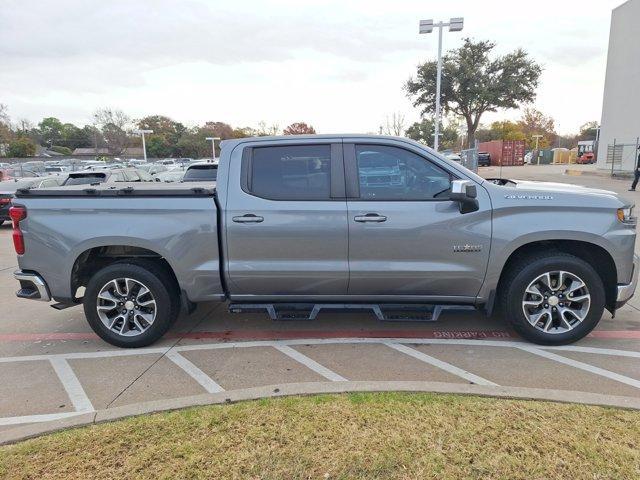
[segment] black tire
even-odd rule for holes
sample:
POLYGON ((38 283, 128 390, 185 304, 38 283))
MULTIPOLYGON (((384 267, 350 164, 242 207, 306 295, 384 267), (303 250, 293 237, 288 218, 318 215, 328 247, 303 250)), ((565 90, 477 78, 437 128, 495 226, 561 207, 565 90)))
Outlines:
POLYGON ((596 271, 590 264, 575 256, 560 252, 550 252, 525 257, 512 266, 501 283, 501 304, 503 313, 506 319, 521 336, 534 343, 545 345, 560 345, 572 343, 584 337, 594 329, 602 317, 606 301, 603 281, 596 271), (585 284, 591 297, 589 308, 584 320, 570 330, 560 333, 550 333, 542 331, 529 322, 523 310, 523 302, 525 291, 531 282, 539 276, 551 271, 564 271, 578 276, 585 284))
POLYGON ((130 259, 119 261, 96 272, 90 279, 87 284, 83 301, 85 314, 91 328, 105 341, 115 346, 126 348, 136 348, 150 345, 162 337, 177 319, 180 305, 177 286, 172 276, 162 267, 151 261, 140 259, 130 259), (119 278, 129 278, 142 283, 149 289, 156 303, 155 318, 145 331, 134 336, 125 336, 111 330, 102 322, 97 312, 98 296, 101 289, 110 281, 119 278))

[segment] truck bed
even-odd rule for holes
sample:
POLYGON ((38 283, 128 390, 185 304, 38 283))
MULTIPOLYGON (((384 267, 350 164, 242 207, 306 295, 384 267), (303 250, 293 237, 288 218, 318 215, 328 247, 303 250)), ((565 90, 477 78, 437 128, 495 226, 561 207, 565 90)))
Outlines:
POLYGON ((103 255, 107 252, 125 258, 132 249, 164 259, 172 269, 183 291, 191 302, 225 299, 221 278, 218 229, 219 223, 214 184, 210 182, 201 184, 121 183, 114 185, 83 185, 18 191, 13 203, 27 207, 27 216, 21 223, 27 253, 18 257, 19 268, 24 271, 37 271, 45 280, 54 299, 65 304, 77 301, 77 292, 73 285, 74 267, 83 255, 103 255))

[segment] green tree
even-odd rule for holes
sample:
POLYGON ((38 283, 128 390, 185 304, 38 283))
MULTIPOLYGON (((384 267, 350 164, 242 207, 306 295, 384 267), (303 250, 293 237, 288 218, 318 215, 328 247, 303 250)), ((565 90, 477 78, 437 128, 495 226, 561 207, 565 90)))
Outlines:
POLYGON ((173 153, 175 145, 172 145, 167 138, 161 135, 152 134, 146 141, 146 146, 148 155, 153 158, 162 158, 169 157, 173 153))
POLYGON ((38 125, 39 139, 42 145, 52 147, 62 136, 63 125, 60 120, 54 117, 45 117, 38 125))
POLYGON ((170 156, 176 154, 176 147, 180 138, 187 130, 183 124, 165 116, 159 115, 153 115, 142 118, 136 122, 139 129, 148 129, 154 131, 155 144, 158 154, 157 156, 164 157, 170 156))
POLYGON ((30 139, 26 137, 20 137, 10 142, 8 150, 8 157, 16 157, 18 158, 27 157, 35 155, 37 147, 35 143, 30 139))
MULTIPOLYGON (((406 129, 405 134, 408 138, 421 142, 433 148, 435 128, 433 119, 429 118, 424 118, 419 122, 415 122, 406 129)), ((440 134, 441 132, 440 147, 443 149, 452 149, 459 144, 459 136, 460 125, 450 120, 441 125, 440 134)))
MULTIPOLYGON (((462 46, 446 53, 443 58, 442 73, 441 103, 445 114, 452 113, 465 119, 467 130, 468 144, 472 145, 482 116, 485 112, 494 112, 500 109, 517 108, 521 103, 533 101, 542 69, 522 48, 492 59, 490 56, 496 45, 489 41, 474 41, 466 37, 462 46)), ((436 78, 437 61, 428 61, 418 67, 417 75, 406 83, 405 88, 408 96, 413 99, 414 106, 422 108, 422 114, 435 114, 436 78)))

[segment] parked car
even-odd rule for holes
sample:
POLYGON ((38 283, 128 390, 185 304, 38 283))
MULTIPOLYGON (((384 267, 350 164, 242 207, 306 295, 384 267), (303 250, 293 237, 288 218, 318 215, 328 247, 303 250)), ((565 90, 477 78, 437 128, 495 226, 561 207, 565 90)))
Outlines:
POLYGON ((90 185, 106 183, 127 182, 152 182, 156 180, 145 171, 136 169, 105 169, 101 170, 88 170, 77 172, 73 172, 69 173, 68 177, 63 184, 63 186, 80 185, 90 185))
POLYGON ((58 176, 53 176, 49 177, 40 177, 24 178, 0 181, 0 226, 6 221, 10 221, 9 210, 12 200, 17 190, 23 188, 44 188, 60 186, 64 179, 58 176))
POLYGON ((445 153, 444 156, 449 160, 454 161, 458 163, 461 163, 462 161, 461 156, 453 152, 449 152, 451 153, 445 153))
POLYGON ((31 178, 41 176, 34 171, 27 169, 20 165, 17 165, 7 168, 0 169, 0 181, 8 180, 12 179, 21 178, 31 178))
POLYGON ((68 171, 69 170, 67 167, 61 166, 51 165, 47 165, 49 166, 45 166, 45 173, 50 175, 53 174, 60 174, 68 171))
POLYGON ((491 157, 490 153, 486 152, 478 152, 478 166, 481 167, 479 166, 487 167, 491 165, 491 157))
POLYGON ((483 309, 490 315, 497 306, 516 331, 529 340, 541 344, 566 344, 584 337, 599 323, 605 308, 613 313, 636 292, 640 262, 634 251, 637 227, 632 204, 612 192, 571 185, 501 179, 487 180, 417 142, 401 138, 358 135, 314 136, 247 138, 223 141, 217 183, 200 183, 100 185, 90 189, 81 186, 18 191, 10 212, 15 223, 13 238, 18 258, 18 297, 58 302, 57 309, 82 303, 90 326, 107 342, 122 347, 141 347, 155 342, 172 326, 182 308, 191 310, 196 302, 229 301, 232 312, 263 307, 274 313, 281 307, 366 306, 392 304, 458 305, 483 309), (402 185, 372 186, 360 184, 361 159, 395 157, 405 180, 402 185))
POLYGON ((183 180, 184 172, 180 170, 173 170, 171 171, 167 171, 161 172, 153 176, 158 180, 162 182, 168 183, 179 182, 183 180))
POLYGON ((155 175, 159 173, 168 171, 168 169, 165 165, 157 164, 146 164, 144 165, 140 165, 137 169, 143 170, 152 175, 155 175))
POLYGON ((217 173, 218 165, 211 163, 195 163, 188 166, 186 170, 182 179, 183 183, 184 182, 213 181, 215 181, 217 177, 217 173))

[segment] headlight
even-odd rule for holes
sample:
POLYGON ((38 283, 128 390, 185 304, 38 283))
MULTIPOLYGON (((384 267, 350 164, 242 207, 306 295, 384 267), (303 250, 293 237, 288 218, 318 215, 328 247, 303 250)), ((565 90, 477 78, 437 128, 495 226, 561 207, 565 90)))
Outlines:
POLYGON ((626 223, 635 224, 636 219, 633 215, 633 206, 629 206, 631 207, 626 207, 617 209, 617 217, 620 222, 626 223))

